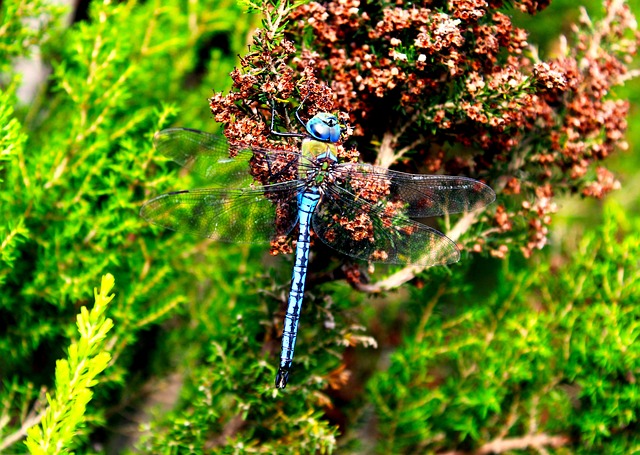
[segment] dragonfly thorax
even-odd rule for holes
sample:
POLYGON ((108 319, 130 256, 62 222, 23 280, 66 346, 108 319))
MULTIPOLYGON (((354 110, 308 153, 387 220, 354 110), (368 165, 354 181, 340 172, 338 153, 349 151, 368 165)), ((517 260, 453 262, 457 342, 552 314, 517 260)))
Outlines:
POLYGON ((327 113, 318 113, 308 121, 305 127, 309 135, 315 139, 324 142, 336 143, 340 140, 341 130, 337 117, 335 115, 327 113))
POLYGON ((336 174, 335 169, 337 162, 336 156, 329 150, 328 150, 312 159, 306 170, 304 177, 307 183, 307 188, 313 188, 322 194, 325 186, 335 183, 336 174))

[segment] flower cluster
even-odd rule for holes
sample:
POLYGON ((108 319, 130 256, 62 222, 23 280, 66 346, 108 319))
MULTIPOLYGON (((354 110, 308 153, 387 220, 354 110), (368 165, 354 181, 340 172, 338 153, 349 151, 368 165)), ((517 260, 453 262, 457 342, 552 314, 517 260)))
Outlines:
MULTIPOLYGON (((427 6, 336 0, 320 4, 313 1, 294 10, 292 36, 300 36, 311 27, 315 38, 295 61, 317 69, 330 83, 336 105, 348 112, 361 146, 371 143, 384 143, 387 138, 398 149, 409 147, 412 154, 411 166, 432 173, 461 174, 484 179, 503 193, 504 204, 495 211, 489 230, 504 233, 487 246, 493 255, 504 256, 508 245, 518 244, 525 256, 545 244, 556 195, 577 192, 590 197, 600 197, 620 186, 614 176, 601 166, 594 173, 592 165, 624 146, 628 103, 613 98, 611 87, 624 81, 630 56, 636 53, 637 37, 628 37, 636 22, 622 0, 605 0, 607 15, 598 25, 591 24, 585 13, 574 30, 573 45, 564 47, 561 57, 543 61, 529 51, 526 31, 513 26, 508 16, 498 10, 503 1, 459 0, 431 3, 427 6)), ((516 1, 516 7, 531 14, 547 6, 549 1, 516 1)))
MULTIPOLYGON (((622 0, 605 0, 607 15, 598 25, 590 24, 586 13, 574 29, 573 46, 565 45, 559 57, 542 62, 529 48, 526 31, 513 26, 509 17, 499 10, 502 0, 451 0, 420 6, 348 0, 336 0, 323 3, 311 2, 293 9, 266 11, 269 27, 256 33, 251 52, 241 60, 241 68, 232 73, 234 85, 230 94, 217 94, 209 101, 216 120, 226 125, 225 133, 232 144, 294 150, 299 145, 291 141, 274 142, 270 136, 271 108, 276 105, 275 125, 283 131, 300 131, 291 114, 301 102, 303 119, 321 111, 338 113, 341 123, 356 125, 349 133, 359 142, 359 152, 339 146, 336 152, 344 159, 355 160, 360 154, 383 165, 408 166, 411 171, 473 176, 484 180, 501 193, 501 204, 485 213, 486 233, 500 232, 489 241, 480 238, 473 246, 474 252, 486 249, 494 256, 504 256, 512 245, 517 245, 526 256, 545 244, 556 195, 578 192, 588 197, 601 197, 620 185, 608 170, 592 165, 624 146, 628 103, 613 98, 611 87, 625 81, 629 56, 636 53, 637 38, 628 36, 636 22, 622 0), (287 29, 290 40, 284 38, 278 25, 286 19, 291 21, 287 29), (313 39, 306 45, 292 41, 313 32, 313 39)), ((547 6, 548 1, 516 0, 517 8, 532 14, 547 6)), ((267 183, 259 165, 253 174, 260 182, 267 183)), ((281 241, 273 250, 286 251, 281 241)))
MULTIPOLYGON (((313 61, 300 62, 295 69, 290 64, 296 52, 293 42, 282 38, 275 42, 274 34, 259 28, 253 39, 253 45, 249 53, 240 59, 241 69, 236 68, 231 74, 233 83, 231 91, 227 94, 217 93, 208 101, 216 122, 225 125, 224 133, 231 145, 259 147, 266 147, 270 149, 297 150, 297 145, 284 141, 276 142, 271 134, 270 123, 273 109, 276 113, 275 124, 288 132, 295 131, 300 127, 288 116, 294 110, 289 106, 291 97, 299 102, 304 101, 305 116, 310 117, 319 112, 331 112, 336 110, 333 93, 329 87, 319 82, 314 72, 313 61)), ((339 118, 346 120, 346 113, 338 113, 339 118)))

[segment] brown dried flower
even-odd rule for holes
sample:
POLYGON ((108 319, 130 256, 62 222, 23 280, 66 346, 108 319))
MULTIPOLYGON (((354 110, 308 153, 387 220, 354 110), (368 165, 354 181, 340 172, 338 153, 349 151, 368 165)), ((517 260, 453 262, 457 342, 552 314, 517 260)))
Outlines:
MULTIPOLYGON (((594 173, 593 166, 624 145, 628 103, 614 98, 613 86, 625 80, 630 56, 637 52, 637 37, 630 40, 628 31, 637 27, 628 7, 618 0, 605 0, 607 15, 599 24, 591 24, 585 13, 575 30, 569 46, 561 47, 559 56, 542 62, 530 53, 527 32, 514 26, 506 14, 499 11, 503 0, 450 0, 439 7, 396 4, 365 4, 357 0, 336 0, 323 3, 311 2, 300 6, 289 14, 291 37, 306 36, 311 28, 315 40, 298 51, 291 40, 276 40, 274 33, 257 33, 251 52, 241 60, 242 69, 233 72, 234 89, 227 95, 215 94, 210 103, 216 120, 226 124, 225 134, 233 144, 297 150, 296 141, 275 142, 269 137, 270 103, 280 100, 275 123, 287 132, 299 128, 289 115, 301 100, 305 99, 302 115, 306 119, 318 112, 339 110, 340 121, 355 125, 349 132, 360 143, 360 151, 338 147, 340 157, 354 162, 362 152, 364 159, 391 152, 393 158, 380 161, 424 172, 468 175, 481 178, 491 184, 502 181, 502 202, 482 219, 490 232, 500 232, 501 236, 491 236, 490 246, 480 238, 472 248, 502 257, 515 239, 526 256, 545 245, 556 194, 578 193, 590 197, 601 197, 620 186, 614 176, 600 165, 594 173), (370 144, 393 144, 393 152, 367 148, 370 144), (322 76, 328 85, 318 82, 322 76)), ((371 236, 371 221, 361 218, 339 220, 355 239, 371 236)), ((384 199, 386 188, 365 187, 352 189, 372 203, 384 199)), ((546 7, 549 1, 517 0, 515 7, 532 14, 546 7)), ((266 183, 265 167, 258 159, 252 172, 259 181, 266 183)), ((402 211, 391 203, 390 215, 402 211)), ((283 180, 295 175, 283 173, 283 180)))

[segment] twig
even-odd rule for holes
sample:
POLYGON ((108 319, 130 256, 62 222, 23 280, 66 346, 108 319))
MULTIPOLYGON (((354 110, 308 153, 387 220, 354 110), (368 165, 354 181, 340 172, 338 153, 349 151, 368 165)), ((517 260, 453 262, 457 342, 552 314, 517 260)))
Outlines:
POLYGON ((568 444, 571 440, 568 436, 560 435, 554 436, 550 435, 544 434, 527 435, 519 438, 497 439, 484 445, 474 452, 454 451, 444 452, 440 452, 439 455, 475 455, 494 454, 517 450, 521 450, 529 448, 537 448, 550 447, 557 448, 568 444))
POLYGON ((7 436, 7 437, 0 441, 0 453, 5 449, 11 446, 16 443, 20 440, 24 438, 27 434, 28 429, 34 426, 39 424, 45 414, 45 411, 43 411, 37 415, 33 415, 33 410, 28 418, 26 418, 19 429, 15 432, 7 436))
POLYGON ((394 154, 394 148, 393 144, 397 141, 398 136, 394 134, 387 130, 383 135, 375 163, 376 166, 382 167, 386 169, 390 167, 395 161, 394 154))
MULTIPOLYGON (((601 42, 603 37, 611 32, 611 25, 614 21, 622 8, 623 8, 625 3, 624 0, 613 0, 607 9, 607 15, 594 29, 594 35, 586 55, 593 59, 596 59, 601 46, 601 42)), ((586 8, 582 7, 580 9, 581 15, 581 19, 591 26, 593 25, 587 13, 586 8)))
POLYGON ((410 144, 396 152, 394 152, 395 148, 394 145, 398 140, 406 131, 418 118, 418 111, 395 133, 386 130, 383 136, 376 160, 374 164, 387 169, 403 156, 406 153, 425 140, 422 136, 410 144))

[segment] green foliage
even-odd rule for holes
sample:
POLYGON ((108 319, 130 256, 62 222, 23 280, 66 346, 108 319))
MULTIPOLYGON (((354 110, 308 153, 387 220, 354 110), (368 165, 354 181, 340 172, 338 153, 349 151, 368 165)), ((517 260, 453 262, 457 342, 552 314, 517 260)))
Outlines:
MULTIPOLYGON (((0 183, 3 183, 4 164, 15 165, 17 156, 22 155, 26 135, 21 132, 20 124, 14 116, 13 106, 16 102, 13 92, 16 86, 12 85, 0 93, 0 183)), ((16 259, 18 246, 27 236, 28 232, 24 225, 24 218, 18 217, 4 225, 0 226, 0 267, 0 286, 2 286, 16 259)))
POLYGON ((108 273, 102 279, 100 291, 94 290, 95 305, 90 312, 84 305, 77 317, 77 325, 80 336, 79 341, 71 344, 68 350, 68 359, 57 360, 55 376, 55 393, 53 397, 47 394, 48 406, 39 424, 28 429, 26 444, 31 454, 51 454, 70 453, 69 447, 73 446, 73 439, 78 427, 84 423, 86 408, 93 395, 91 390, 98 382, 96 378, 106 369, 111 359, 111 355, 105 351, 105 342, 107 334, 113 327, 113 321, 105 316, 107 308, 114 295, 109 295, 114 285, 114 277, 108 273))
MULTIPOLYGON (((482 451, 486 452, 631 453, 638 450, 637 328, 639 220, 610 204, 602 227, 586 233, 575 251, 565 239, 566 251, 526 261, 512 253, 507 262, 467 257, 461 265, 424 272, 398 290, 371 296, 335 279, 356 269, 316 244, 295 365, 287 390, 275 391, 273 381, 291 265, 288 258, 269 259, 260 248, 218 244, 153 228, 137 216, 141 202, 161 193, 191 187, 192 180, 157 156, 150 143, 155 130, 174 124, 212 131, 217 127, 206 111, 206 97, 229 86, 238 54, 245 55, 250 30, 260 22, 275 35, 260 35, 265 49, 283 53, 281 34, 301 26, 311 36, 308 20, 287 21, 287 13, 298 4, 277 1, 245 3, 267 17, 247 16, 232 0, 91 2, 88 20, 63 27, 62 9, 44 1, 8 0, 0 9, 0 276, 0 451, 52 453, 281 453, 482 451), (38 55, 52 72, 32 101, 16 100, 21 77, 16 71, 15 59, 38 55), (89 306, 87 292, 107 270, 114 274, 119 290, 109 305, 79 312, 78 307, 89 306)), ((503 227, 469 222, 461 243, 470 247, 479 236, 500 242, 503 227)), ((386 162, 424 168, 407 149, 396 150, 386 141, 386 162)), ((363 134, 383 137, 387 130, 375 126, 398 109, 378 106, 384 113, 359 126, 363 134)), ((257 75, 266 74, 277 88, 281 60, 265 71, 257 65, 264 56, 253 46, 257 75)), ((290 70, 292 98, 309 80, 290 70)), ((248 105, 237 100, 246 115, 262 119, 260 103, 248 105)), ((520 159, 505 152, 499 173, 520 159)), ((518 172, 517 179, 534 188, 542 182, 518 172)), ((446 108, 458 112, 444 90, 437 94, 446 108)), ((269 99, 261 84, 252 84, 259 100, 269 99)), ((518 251, 524 239, 513 237, 508 249, 518 251)), ((436 128, 420 120, 412 128, 436 128)), ((377 270, 370 278, 377 280, 388 270, 377 270)), ((554 177, 572 186, 560 171, 554 177)), ((507 175, 494 176, 503 187, 507 175)), ((306 62, 317 57, 305 50, 306 62)), ((108 294, 104 285, 96 301, 108 294)), ((292 35, 298 48, 304 39, 292 35)), ((365 98, 354 90, 358 104, 365 98)), ((514 214, 514 222, 529 224, 514 214)))
MULTIPOLYGON (((323 298, 311 298, 305 316, 307 330, 300 334, 298 345, 304 348, 297 357, 298 367, 293 370, 292 377, 296 379, 288 386, 286 395, 274 389, 275 360, 279 347, 279 335, 272 320, 282 318, 282 312, 273 315, 269 308, 284 307, 284 287, 274 287, 270 278, 264 277, 259 281, 242 284, 237 280, 237 301, 230 317, 232 325, 227 331, 208 340, 206 361, 187 372, 183 379, 189 386, 184 388, 177 408, 152 423, 148 437, 140 444, 139 449, 144 453, 201 453, 204 446, 212 453, 331 453, 337 444, 338 429, 327 420, 322 411, 322 406, 330 403, 330 399, 323 390, 328 369, 337 367, 337 356, 327 352, 334 347, 335 335, 323 328, 328 323, 330 302, 323 298), (262 297, 253 295, 250 289, 262 289, 262 297)), ((337 315, 336 325, 345 326, 341 316, 337 315)))
POLYGON ((640 410, 640 396, 636 382, 640 360, 640 345, 636 342, 640 332, 640 285, 637 259, 640 254, 640 220, 627 218, 619 206, 607 204, 603 226, 585 234, 576 251, 569 251, 565 262, 553 266, 544 260, 531 269, 523 269, 514 257, 502 264, 495 292, 479 297, 476 289, 465 285, 468 276, 456 272, 446 282, 434 283, 412 294, 413 324, 408 325, 403 346, 393 354, 389 369, 376 375, 369 384, 370 399, 374 403, 382 437, 379 441, 380 452, 399 453, 437 452, 451 446, 452 441, 470 449, 502 448, 525 449, 536 439, 540 445, 565 445, 572 439, 578 453, 634 453, 639 448, 636 427, 640 410), (439 301, 438 306, 420 303, 439 301))
MULTIPOLYGON (((4 58, 0 58, 0 74, 5 76, 12 71, 13 59, 19 57, 32 57, 32 52, 42 45, 47 43, 50 37, 48 33, 60 26, 60 21, 66 9, 64 6, 52 4, 45 0, 16 0, 5 2, 0 10, 0 55, 4 58)), ((0 79, 4 85, 8 81, 0 79)))
MULTIPOLYGON (((63 29, 57 21, 61 10, 44 2, 8 2, 2 4, 3 31, 0 58, 2 68, 0 105, 2 158, 0 202, 4 216, 0 228, 0 318, 3 322, 0 343, 0 359, 3 384, 0 401, 12 404, 6 411, 15 418, 2 420, 3 448, 20 441, 11 436, 22 433, 27 414, 13 414, 18 410, 36 410, 42 401, 33 402, 35 389, 51 387, 55 363, 73 332, 72 316, 86 300, 86 291, 105 270, 113 271, 121 290, 108 311, 117 323, 109 341, 115 364, 106 377, 109 386, 98 390, 80 433, 84 439, 114 414, 104 410, 120 397, 124 383, 132 387, 127 393, 135 396, 154 365, 152 356, 143 363, 149 347, 141 344, 160 323, 185 311, 184 302, 201 302, 220 294, 216 304, 226 306, 230 297, 216 287, 208 291, 185 285, 204 275, 218 283, 228 279, 218 266, 230 253, 213 249, 205 261, 198 249, 186 251, 183 242, 149 227, 138 215, 140 202, 163 190, 180 187, 175 169, 155 160, 151 144, 152 133, 176 119, 175 101, 188 109, 181 120, 204 128, 206 97, 212 87, 222 87, 241 47, 249 24, 238 19, 241 12, 230 2, 203 2, 187 5, 182 2, 91 2, 88 20, 63 29), (14 73, 14 56, 29 57, 34 49, 52 70, 47 85, 27 107, 19 105, 14 94, 20 77, 14 73), (40 22, 36 32, 26 28, 29 16, 52 19, 40 22), (218 40, 228 43, 226 51, 209 48, 218 40), (190 90, 180 89, 190 83, 190 90)), ((159 364, 165 369, 167 352, 161 353, 159 364)), ((220 317, 218 329, 227 323, 220 317)), ((12 446, 13 453, 26 449, 12 446)))
POLYGON ((20 125, 17 119, 14 118, 13 104, 15 103, 13 92, 16 86, 11 86, 6 90, 0 93, 0 123, 1 127, 0 144, 0 178, 3 176, 1 172, 4 167, 2 162, 9 162, 22 152, 23 147, 26 137, 20 130, 20 125))

